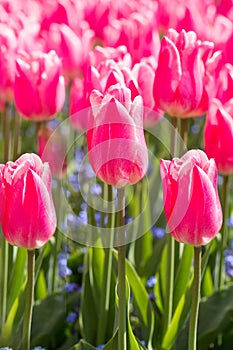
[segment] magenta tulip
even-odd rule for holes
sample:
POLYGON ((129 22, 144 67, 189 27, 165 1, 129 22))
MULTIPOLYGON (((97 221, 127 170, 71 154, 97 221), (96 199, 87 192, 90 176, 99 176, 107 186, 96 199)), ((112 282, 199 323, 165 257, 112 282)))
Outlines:
POLYGON ((161 172, 165 215, 168 223, 168 227, 172 235, 177 241, 196 246, 205 245, 214 238, 221 228, 222 222, 222 212, 217 189, 217 168, 214 160, 208 158, 204 152, 200 150, 191 150, 179 159, 177 157, 170 161, 166 160, 161 160, 160 170, 161 172))
POLYGON ((55 116, 63 107, 65 99, 65 85, 64 78, 61 74, 62 65, 60 60, 54 51, 51 51, 47 54, 40 52, 34 52, 30 55, 23 53, 20 56, 16 61, 16 73, 14 90, 16 107, 25 118, 37 121, 46 120, 55 116))
POLYGON ((215 99, 212 102, 208 111, 206 121, 204 132, 204 136, 205 150, 208 156, 214 158, 219 171, 223 174, 233 174, 233 98, 227 102, 223 105, 219 100, 215 99))
POLYGON ((203 98, 204 64, 198 49, 198 44, 195 32, 187 32, 183 30, 179 33, 172 29, 170 29, 167 34, 162 40, 157 69, 154 82, 154 95, 155 101, 160 109, 173 116, 185 118, 195 115, 195 111, 200 108, 200 104, 203 98))
POLYGON ((131 97, 131 91, 124 86, 117 84, 110 87, 104 96, 97 90, 93 91, 90 98, 92 106, 92 115, 90 119, 90 124, 87 136, 89 156, 90 162, 96 175, 103 181, 109 184, 119 187, 134 184, 143 178, 147 170, 148 164, 148 154, 143 131, 143 116, 142 99, 138 95, 132 102, 131 97))
POLYGON ((0 191, 2 195, 0 199, 0 205, 2 209, 2 230, 5 237, 8 242, 13 245, 29 249, 39 248, 48 241, 55 231, 56 227, 56 215, 52 198, 51 189, 51 173, 48 163, 43 163, 37 155, 33 154, 24 154, 14 162, 8 161, 5 166, 1 168, 2 173, 0 185, 1 187, 0 191))

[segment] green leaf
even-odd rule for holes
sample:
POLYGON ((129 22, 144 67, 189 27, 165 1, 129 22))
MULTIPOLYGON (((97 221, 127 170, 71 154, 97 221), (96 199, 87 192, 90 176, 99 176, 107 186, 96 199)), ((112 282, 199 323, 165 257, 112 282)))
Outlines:
MULTIPOLYGON (((233 285, 229 285, 225 290, 216 293, 209 297, 204 299, 200 304, 200 308, 198 326, 198 350, 207 350, 210 343, 214 343, 218 336, 218 335, 222 334, 224 342, 224 335, 227 330, 233 328, 233 322, 232 318, 233 312, 233 285)), ((186 326, 180 334, 177 339, 175 345, 174 350, 186 350, 188 341, 188 321, 186 326)))
POLYGON ((94 350, 97 349, 90 344, 84 340, 82 338, 79 343, 71 347, 69 350, 94 350))
MULTIPOLYGON (((126 275, 130 285, 132 294, 133 294, 133 299, 138 312, 138 316, 141 322, 143 337, 145 341, 150 343, 152 337, 154 326, 154 312, 146 290, 140 278, 131 263, 126 259, 126 275)), ((117 260, 117 253, 118 252, 114 251, 114 256, 117 260)), ((131 326, 130 329, 132 332, 131 326)))
POLYGON ((21 290, 25 276, 25 269, 27 258, 27 250, 22 248, 17 248, 17 253, 16 258, 13 269, 10 276, 10 281, 8 287, 8 291, 9 291, 8 295, 7 304, 7 313, 9 313, 13 304, 18 296, 21 290))
POLYGON ((193 246, 188 245, 184 244, 186 245, 183 245, 183 250, 182 257, 178 266, 178 268, 175 279, 174 292, 174 306, 173 304, 174 310, 175 310, 181 298, 185 292, 187 288, 191 275, 192 262, 193 258, 193 246))

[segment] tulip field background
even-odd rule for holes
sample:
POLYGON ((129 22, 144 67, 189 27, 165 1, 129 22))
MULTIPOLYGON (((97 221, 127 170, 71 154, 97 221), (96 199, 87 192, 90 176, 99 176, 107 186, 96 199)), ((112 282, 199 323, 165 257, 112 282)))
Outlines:
POLYGON ((101 0, 0 0, 0 224, 0 349, 25 350, 196 350, 233 350, 233 57, 233 0, 227 0, 126 0, 119 1, 101 0), (194 295, 194 249, 201 247, 201 284, 196 347, 191 345, 189 324, 194 295), (26 308, 28 300, 28 252, 35 251, 34 300, 29 344, 24 348, 26 308), (28 179, 21 174, 27 166, 34 171, 35 191, 27 191, 28 179), (170 198, 170 207, 178 207, 183 217, 173 219, 173 230, 165 194, 170 198), (28 217, 18 203, 28 197, 28 217), (125 335, 124 349, 120 345, 122 328, 125 335), (9 187, 19 175, 19 187, 9 187), (178 181, 181 171, 190 175, 178 181), (121 295, 120 289, 122 278, 125 284, 121 295), (122 246, 125 254, 122 271, 122 246), (198 177, 199 187, 192 186, 198 177), (18 175, 11 175, 17 167, 18 175), (50 198, 50 170, 52 178, 50 198))

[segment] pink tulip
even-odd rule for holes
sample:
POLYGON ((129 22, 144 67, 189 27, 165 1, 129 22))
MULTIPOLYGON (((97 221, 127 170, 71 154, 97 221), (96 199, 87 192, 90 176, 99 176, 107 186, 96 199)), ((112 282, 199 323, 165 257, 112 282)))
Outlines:
POLYGON ((110 87, 103 96, 99 91, 94 90, 91 95, 92 115, 90 119, 90 124, 87 136, 89 159, 95 173, 101 180, 109 184, 119 187, 134 184, 140 180, 146 174, 148 163, 148 155, 143 130, 143 115, 142 100, 140 96, 135 97, 133 101, 131 99, 131 93, 129 89, 119 84, 117 84, 110 87))
POLYGON ((219 171, 224 174, 233 174, 233 98, 227 102, 223 105, 219 100, 215 99, 213 100, 208 112, 207 115, 204 133, 205 152, 206 152, 208 156, 214 158, 219 171))
POLYGON ((191 150, 179 159, 177 157, 170 161, 166 160, 161 160, 160 170, 161 174, 164 200, 164 209, 166 218, 168 223, 168 227, 172 235, 177 241, 196 246, 204 245, 211 241, 220 230, 222 223, 222 212, 218 195, 217 186, 217 168, 213 159, 209 160, 204 152, 200 150, 191 150))
POLYGON ((33 52, 30 56, 26 53, 22 53, 16 61, 16 73, 14 90, 16 107, 23 116, 27 119, 38 121, 46 120, 53 117, 62 109, 65 99, 65 84, 63 76, 61 74, 61 62, 57 55, 54 51, 51 51, 47 54, 40 52, 33 52))
POLYGON ((52 198, 51 189, 51 172, 47 163, 43 164, 40 158, 34 154, 24 154, 15 162, 9 161, 2 169, 1 181, 0 183, 1 187, 0 191, 3 196, 1 196, 2 220, 2 228, 4 236, 10 244, 29 249, 39 248, 48 241, 55 231, 56 227, 56 215, 52 198))
POLYGON ((16 36, 13 30, 6 24, 0 23, 0 104, 4 104, 13 100, 13 88, 15 76, 15 58, 17 46, 17 41, 16 36))
POLYGON ((54 23, 50 25, 49 30, 47 34, 47 46, 49 50, 55 50, 58 55, 62 60, 63 66, 63 71, 64 75, 71 79, 71 80, 77 76, 81 74, 84 67, 88 58, 88 55, 91 49, 94 33, 87 27, 87 23, 83 31, 83 35, 77 35, 69 26, 65 24, 60 24, 54 23))
POLYGON ((158 67, 156 72, 154 84, 154 95, 155 101, 160 109, 173 116, 184 118, 190 117, 194 114, 196 109, 200 108, 200 103, 202 99, 203 91, 204 69, 204 64, 199 53, 197 38, 195 32, 187 32, 183 30, 179 33, 172 29, 170 29, 167 34, 162 40, 158 63, 158 67))

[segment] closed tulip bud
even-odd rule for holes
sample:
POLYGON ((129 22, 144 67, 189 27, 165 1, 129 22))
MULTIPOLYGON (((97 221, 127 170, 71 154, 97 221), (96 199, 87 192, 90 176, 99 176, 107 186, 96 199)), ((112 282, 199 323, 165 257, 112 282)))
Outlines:
POLYGON ((212 102, 209 108, 207 115, 204 132, 204 145, 205 151, 209 157, 214 158, 218 169, 221 173, 226 175, 233 174, 233 98, 227 102, 223 105, 219 100, 215 99, 212 102))
POLYGON ((205 245, 214 238, 221 228, 222 222, 222 212, 217 189, 217 168, 213 159, 209 159, 203 151, 199 150, 191 150, 179 159, 177 157, 170 161, 166 160, 161 160, 160 170, 161 174, 164 202, 164 209, 166 218, 168 223, 168 227, 172 235, 177 241, 196 246, 205 245))
POLYGON ((87 132, 87 138, 89 155, 89 159, 95 173, 103 181, 114 186, 121 187, 137 183, 145 175, 148 165, 148 154, 143 131, 143 116, 142 99, 138 95, 132 102, 131 97, 131 91, 124 86, 117 84, 108 89, 104 96, 98 91, 94 90, 91 95, 92 113, 89 128, 87 132))
POLYGON ((15 99, 15 103, 18 110, 26 119, 30 119, 36 121, 40 121, 49 119, 55 116, 59 112, 61 111, 65 101, 65 83, 64 78, 61 74, 61 68, 62 70, 61 62, 54 50, 49 52, 50 53, 34 52, 29 56, 27 53, 22 53, 20 57, 16 60, 16 73, 14 89, 15 99))
POLYGON ((159 56, 158 65, 155 76, 154 85, 154 96, 157 106, 164 111, 172 116, 184 118, 190 117, 196 115, 195 111, 201 108, 200 104, 202 100, 203 96, 204 64, 198 49, 199 46, 195 32, 191 31, 187 32, 183 30, 179 33, 172 29, 171 28, 161 42, 161 47, 159 56))
POLYGON ((29 249, 39 248, 48 241, 55 231, 56 227, 56 215, 52 198, 51 187, 51 173, 48 163, 42 163, 41 159, 36 154, 24 154, 14 162, 10 161, 5 164, 1 169, 2 174, 0 184, 0 193, 1 191, 0 205, 2 209, 2 230, 5 237, 8 242, 13 245, 29 249))

